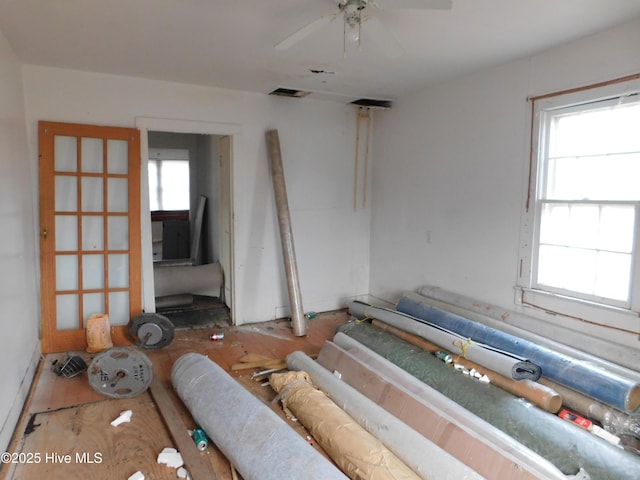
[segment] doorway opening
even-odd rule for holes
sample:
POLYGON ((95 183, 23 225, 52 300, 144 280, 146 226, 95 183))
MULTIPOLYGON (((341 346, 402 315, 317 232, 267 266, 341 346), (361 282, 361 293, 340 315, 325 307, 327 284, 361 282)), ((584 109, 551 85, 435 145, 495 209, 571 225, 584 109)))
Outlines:
POLYGON ((143 279, 145 294, 145 310, 161 313, 171 319, 177 328, 200 328, 233 323, 233 290, 232 161, 232 135, 227 133, 228 128, 217 134, 216 124, 188 122, 188 129, 178 121, 148 119, 141 131, 143 168, 143 223, 147 225, 143 230, 143 279))

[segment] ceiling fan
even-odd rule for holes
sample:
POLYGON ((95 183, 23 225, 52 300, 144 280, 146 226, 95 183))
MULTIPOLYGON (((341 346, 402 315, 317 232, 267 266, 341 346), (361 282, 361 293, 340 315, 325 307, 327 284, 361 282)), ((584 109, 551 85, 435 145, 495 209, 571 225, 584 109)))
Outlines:
POLYGON ((402 47, 391 33, 374 17, 367 15, 365 11, 375 8, 381 9, 388 8, 411 9, 435 9, 446 10, 452 8, 452 0, 338 0, 337 6, 339 11, 331 14, 325 15, 306 25, 275 45, 275 50, 287 50, 323 27, 333 22, 337 17, 342 16, 344 28, 343 39, 343 52, 346 56, 347 43, 356 43, 360 46, 361 38, 361 33, 364 23, 368 34, 389 57, 393 58, 402 55, 402 47))

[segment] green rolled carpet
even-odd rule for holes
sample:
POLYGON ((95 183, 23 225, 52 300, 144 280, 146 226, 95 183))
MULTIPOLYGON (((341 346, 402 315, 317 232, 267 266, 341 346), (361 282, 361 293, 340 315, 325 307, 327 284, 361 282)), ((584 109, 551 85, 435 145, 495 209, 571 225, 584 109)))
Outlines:
POLYGON ((582 467, 590 476, 591 480, 640 480, 640 457, 625 451, 558 417, 536 407, 527 401, 519 398, 491 384, 483 384, 458 372, 429 353, 407 342, 368 323, 351 322, 341 326, 337 329, 371 349, 484 420, 490 423, 551 462, 566 475, 576 475, 582 467))

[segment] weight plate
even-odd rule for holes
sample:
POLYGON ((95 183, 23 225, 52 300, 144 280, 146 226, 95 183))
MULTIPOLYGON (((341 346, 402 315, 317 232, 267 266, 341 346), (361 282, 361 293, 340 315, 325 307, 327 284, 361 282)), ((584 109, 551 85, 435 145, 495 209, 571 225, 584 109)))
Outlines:
POLYGON ((143 323, 138 330, 137 335, 145 346, 152 346, 157 344, 162 340, 163 336, 163 332, 161 327, 156 323, 143 323))
POLYGON ((153 372, 152 363, 144 353, 130 348, 122 347, 114 347, 99 354, 93 359, 88 369, 89 384, 98 392, 113 398, 129 398, 137 396, 148 388, 153 378, 153 372))
POLYGON ((158 349, 166 346, 170 344, 174 337, 174 325, 167 317, 156 313, 143 313, 131 319, 127 327, 128 335, 136 345, 149 349, 158 349))

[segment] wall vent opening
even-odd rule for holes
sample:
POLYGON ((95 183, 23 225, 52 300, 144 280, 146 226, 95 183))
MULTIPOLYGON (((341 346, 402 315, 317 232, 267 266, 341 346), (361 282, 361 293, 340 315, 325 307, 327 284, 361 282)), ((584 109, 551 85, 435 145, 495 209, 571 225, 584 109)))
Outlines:
POLYGON ((301 98, 307 96, 312 92, 303 91, 294 89, 284 88, 278 88, 269 93, 271 95, 284 96, 288 97, 301 98))
POLYGON ((366 98, 362 98, 351 102, 351 104, 362 107, 375 108, 389 109, 392 105, 392 101, 386 100, 372 99, 366 98))

